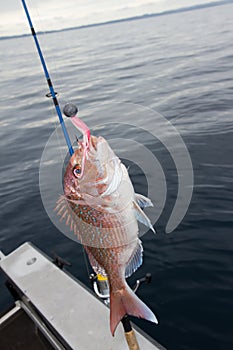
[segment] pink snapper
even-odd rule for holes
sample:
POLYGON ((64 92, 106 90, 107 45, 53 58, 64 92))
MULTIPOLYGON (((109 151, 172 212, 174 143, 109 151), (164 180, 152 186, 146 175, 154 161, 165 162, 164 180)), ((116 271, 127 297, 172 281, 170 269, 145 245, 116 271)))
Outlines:
POLYGON ((154 314, 135 294, 126 283, 126 279, 142 264, 143 248, 139 236, 137 219, 154 231, 152 224, 141 208, 153 205, 150 199, 135 193, 126 168, 115 154, 103 137, 90 136, 83 142, 78 141, 78 148, 70 159, 64 175, 64 194, 58 201, 56 209, 61 217, 67 223, 83 245, 87 253, 91 266, 96 273, 108 277, 110 289, 110 328, 113 336, 118 324, 126 314, 146 319, 157 324, 158 322, 154 314))

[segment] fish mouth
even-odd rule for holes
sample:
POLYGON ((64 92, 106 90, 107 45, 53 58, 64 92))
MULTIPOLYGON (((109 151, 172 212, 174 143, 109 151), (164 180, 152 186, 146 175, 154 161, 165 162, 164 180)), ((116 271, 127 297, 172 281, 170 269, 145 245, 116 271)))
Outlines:
POLYGON ((79 118, 75 116, 70 118, 74 126, 82 133, 83 137, 83 141, 78 143, 82 146, 83 151, 82 164, 81 170, 80 179, 83 177, 86 159, 89 157, 94 156, 94 155, 97 150, 97 139, 96 137, 91 135, 90 130, 86 124, 79 118))

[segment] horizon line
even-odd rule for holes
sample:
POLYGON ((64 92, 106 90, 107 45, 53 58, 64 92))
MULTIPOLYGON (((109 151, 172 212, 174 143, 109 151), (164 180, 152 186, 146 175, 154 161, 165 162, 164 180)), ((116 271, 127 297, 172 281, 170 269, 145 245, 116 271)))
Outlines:
MULTIPOLYGON (((216 1, 208 3, 201 4, 178 8, 179 9, 166 10, 161 12, 155 13, 147 13, 140 15, 123 18, 101 22, 86 24, 78 26, 59 29, 55 29, 41 32, 42 31, 38 31, 37 34, 41 35, 74 30, 107 25, 112 24, 123 22, 138 20, 140 20, 152 17, 157 17, 161 16, 170 15, 183 12, 187 12, 195 10, 200 10, 206 8, 219 6, 226 5, 232 3, 233 3, 233 0, 226 0, 222 1, 216 1)), ((7 36, 2 36, 1 35, 0 40, 14 39, 31 36, 31 33, 26 33, 22 34, 15 34, 7 36)))

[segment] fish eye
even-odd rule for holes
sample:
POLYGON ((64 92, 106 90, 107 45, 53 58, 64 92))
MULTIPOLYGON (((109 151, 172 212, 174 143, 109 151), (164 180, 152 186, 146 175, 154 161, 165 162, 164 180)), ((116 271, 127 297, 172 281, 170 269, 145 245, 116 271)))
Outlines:
POLYGON ((81 174, 81 166, 82 165, 78 164, 76 165, 75 165, 73 169, 73 173, 75 177, 79 177, 81 174))

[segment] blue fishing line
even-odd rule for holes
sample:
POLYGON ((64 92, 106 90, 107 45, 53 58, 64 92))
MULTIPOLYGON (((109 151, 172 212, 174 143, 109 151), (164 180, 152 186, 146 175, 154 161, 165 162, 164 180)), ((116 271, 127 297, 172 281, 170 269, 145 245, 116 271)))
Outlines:
POLYGON ((61 110, 56 96, 56 92, 54 90, 52 82, 44 59, 36 33, 34 28, 32 22, 26 3, 24 0, 22 0, 22 4, 31 30, 32 35, 34 39, 36 46, 40 59, 44 72, 49 88, 50 92, 51 93, 45 96, 52 97, 53 101, 63 132, 69 151, 69 152, 71 156, 74 152, 68 133, 63 119, 61 110))

